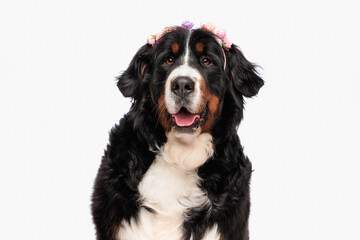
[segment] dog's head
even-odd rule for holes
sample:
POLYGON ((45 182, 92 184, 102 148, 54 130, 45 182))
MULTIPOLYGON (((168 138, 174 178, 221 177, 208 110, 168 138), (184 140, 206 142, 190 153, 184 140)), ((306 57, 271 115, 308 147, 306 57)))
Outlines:
POLYGON ((248 61, 234 44, 226 48, 220 38, 211 31, 202 28, 193 30, 177 27, 162 36, 154 45, 147 44, 140 48, 131 62, 128 68, 118 79, 118 86, 123 95, 134 99, 134 105, 146 102, 151 102, 152 112, 166 132, 173 131, 178 133, 189 134, 207 132, 211 133, 216 127, 217 123, 225 124, 222 128, 231 127, 235 128, 242 118, 243 96, 250 97, 256 95, 263 84, 263 80, 258 75, 253 64, 248 61))

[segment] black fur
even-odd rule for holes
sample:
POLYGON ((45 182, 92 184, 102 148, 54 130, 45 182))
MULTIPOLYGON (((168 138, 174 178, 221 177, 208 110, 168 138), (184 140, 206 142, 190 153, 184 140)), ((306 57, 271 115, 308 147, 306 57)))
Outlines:
MULTIPOLYGON (((98 240, 114 240, 121 221, 136 218, 139 208, 139 195, 137 187, 143 176, 154 160, 156 154, 148 149, 163 145, 166 141, 165 130, 158 120, 157 110, 157 102, 164 90, 165 80, 172 68, 176 67, 184 50, 184 44, 189 33, 186 29, 179 28, 175 31, 165 34, 159 43, 154 47, 147 44, 140 48, 131 62, 128 68, 118 79, 118 87, 124 96, 133 98, 133 103, 130 110, 111 131, 109 143, 105 152, 95 183, 92 199, 92 212, 98 240), (169 46, 175 41, 181 43, 179 49, 178 56, 173 56, 176 63, 172 66, 165 66, 164 61, 169 54, 169 46)), ((190 46, 199 41, 206 45, 204 52, 212 59, 213 65, 209 68, 205 68, 198 63, 199 56, 193 53, 191 65, 200 70, 210 91, 220 99, 219 107, 216 119, 211 129, 215 153, 207 162, 198 169, 198 174, 202 179, 201 188, 207 192, 212 204, 211 209, 192 209, 188 214, 189 218, 184 224, 184 239, 189 239, 192 234, 194 240, 200 240, 207 229, 217 223, 223 240, 245 240, 249 238, 248 227, 248 219, 250 207, 249 192, 249 185, 252 169, 249 159, 244 155, 237 132, 237 128, 243 116, 244 97, 250 97, 256 95, 263 84, 263 80, 257 75, 254 65, 248 61, 234 44, 229 51, 225 51, 227 64, 225 70, 223 55, 221 48, 214 38, 212 33, 202 30, 196 30, 192 32, 190 46)))

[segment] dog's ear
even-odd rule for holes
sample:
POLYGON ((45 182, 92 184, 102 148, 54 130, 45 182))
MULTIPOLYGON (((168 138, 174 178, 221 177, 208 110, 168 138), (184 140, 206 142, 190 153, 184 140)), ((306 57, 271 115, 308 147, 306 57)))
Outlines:
POLYGON ((264 82, 262 78, 258 75, 255 68, 256 66, 247 60, 237 46, 233 44, 231 48, 226 53, 228 61, 228 68, 229 66, 228 72, 231 76, 232 84, 229 85, 234 88, 235 92, 239 93, 246 97, 251 97, 257 94, 260 88, 263 86, 264 82))
POLYGON ((144 74, 150 63, 154 50, 152 46, 147 44, 140 48, 133 58, 128 67, 118 79, 117 85, 124 97, 130 97, 135 98, 138 89, 144 77, 144 74))

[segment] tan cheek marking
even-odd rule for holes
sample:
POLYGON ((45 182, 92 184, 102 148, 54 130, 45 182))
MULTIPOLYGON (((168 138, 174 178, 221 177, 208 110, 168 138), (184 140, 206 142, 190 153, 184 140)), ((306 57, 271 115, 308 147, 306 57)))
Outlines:
POLYGON ((179 51, 179 44, 177 43, 173 43, 171 46, 172 51, 175 56, 179 51))
POLYGON ((219 103, 219 98, 214 95, 209 94, 207 98, 208 98, 209 116, 206 122, 203 126, 202 128, 202 132, 210 133, 212 126, 215 120, 215 116, 217 112, 219 103))
POLYGON ((199 42, 199 43, 196 44, 196 50, 198 53, 202 53, 204 49, 204 44, 199 42))
POLYGON ((165 97, 163 93, 160 98, 158 100, 158 117, 159 121, 167 133, 168 132, 171 130, 171 126, 170 122, 166 119, 165 113, 166 109, 165 102, 165 97))
POLYGON ((204 79, 201 79, 201 85, 200 87, 203 94, 203 104, 201 105, 208 105, 208 109, 209 113, 208 114, 208 118, 204 125, 203 125, 201 130, 203 134, 204 133, 210 133, 211 129, 212 126, 215 120, 215 116, 217 113, 219 105, 219 98, 215 95, 211 94, 206 87, 204 79))

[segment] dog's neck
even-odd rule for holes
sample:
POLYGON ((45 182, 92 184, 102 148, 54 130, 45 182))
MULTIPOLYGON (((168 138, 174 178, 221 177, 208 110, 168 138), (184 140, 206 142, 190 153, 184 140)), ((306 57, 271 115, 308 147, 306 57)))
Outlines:
POLYGON ((171 131, 167 133, 167 141, 163 147, 163 156, 165 161, 169 163, 173 163, 177 164, 179 168, 183 169, 188 171, 196 169, 202 165, 212 156, 214 152, 213 148, 212 137, 209 133, 201 133, 198 131, 193 134, 187 134, 171 131))

